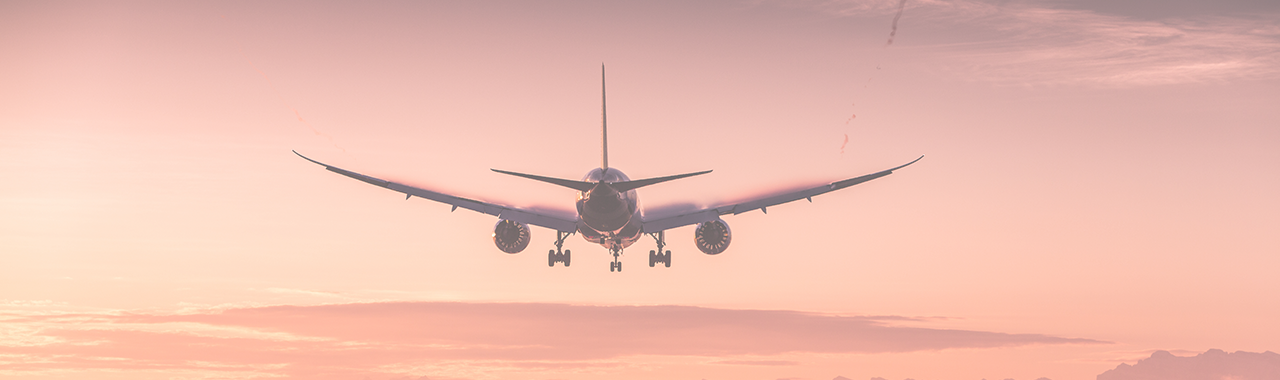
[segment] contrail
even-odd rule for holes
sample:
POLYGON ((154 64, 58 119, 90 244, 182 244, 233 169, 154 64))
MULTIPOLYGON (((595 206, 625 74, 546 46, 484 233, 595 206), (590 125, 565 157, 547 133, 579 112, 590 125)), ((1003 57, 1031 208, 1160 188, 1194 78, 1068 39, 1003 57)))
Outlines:
POLYGON ((897 24, 905 8, 906 0, 900 0, 899 5, 899 9, 893 20, 891 28, 891 32, 887 42, 886 47, 892 44, 897 30, 897 24))
POLYGON ((249 64, 252 69, 263 77, 272 91, 276 95, 283 105, 293 111, 298 121, 302 123, 312 132, 316 135, 324 137, 336 148, 345 153, 348 152, 336 143, 332 137, 319 131, 302 118, 299 111, 290 104, 275 87, 273 81, 268 77, 266 73, 256 67, 252 60, 237 46, 237 50, 240 54, 249 64))
MULTIPOLYGON (((317 136, 321 136, 325 138, 336 148, 340 150, 344 153, 348 153, 345 149, 337 144, 333 137, 321 132, 314 127, 301 116, 299 111, 290 104, 277 89, 272 81, 265 72, 258 68, 249 57, 237 43, 236 49, 238 54, 249 64, 249 66, 265 80, 271 90, 277 97, 284 106, 294 112, 297 120, 317 136)), ((226 21, 226 16, 220 14, 219 17, 226 21)))
POLYGON ((847 134, 844 134, 844 140, 842 144, 840 153, 843 154, 844 152, 844 150, 849 140, 849 138, 847 134))

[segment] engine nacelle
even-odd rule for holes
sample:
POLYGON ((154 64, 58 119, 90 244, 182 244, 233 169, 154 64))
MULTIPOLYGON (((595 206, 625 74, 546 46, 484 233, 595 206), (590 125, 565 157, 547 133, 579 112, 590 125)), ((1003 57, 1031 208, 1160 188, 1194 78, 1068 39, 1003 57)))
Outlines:
POLYGON ((695 244, 699 250, 708 255, 715 255, 721 253, 726 250, 731 241, 731 232, 728 225, 723 221, 718 219, 716 220, 700 223, 696 227, 694 236, 695 240, 695 244))
POLYGON ((498 249, 509 254, 513 254, 521 252, 529 245, 531 238, 531 232, 526 224, 504 219, 500 219, 494 227, 493 240, 498 249))

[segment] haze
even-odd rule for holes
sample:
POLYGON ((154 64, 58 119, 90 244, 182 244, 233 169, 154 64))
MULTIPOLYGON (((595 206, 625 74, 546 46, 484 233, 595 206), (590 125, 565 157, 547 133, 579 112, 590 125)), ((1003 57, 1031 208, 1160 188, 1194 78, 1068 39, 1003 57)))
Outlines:
POLYGON ((0 376, 8 378, 611 378, 1086 379, 1164 349, 1183 356, 1215 349, 1256 352, 1280 349, 1280 238, 1280 6, 1264 2, 1195 3, 906 0, 889 45, 899 1, 716 1, 692 2, 247 2, 179 3, 6 2, 0 5, 0 337, 0 376), (636 179, 711 169, 714 173, 640 189, 642 206, 713 205, 763 192, 853 177, 927 157, 893 175, 813 199, 728 218, 733 245, 720 256, 701 255, 692 243, 691 227, 668 232, 673 266, 650 269, 642 263, 653 242, 647 237, 626 251, 627 272, 609 273, 607 250, 572 237, 573 266, 545 266, 555 233, 535 227, 528 251, 507 256, 491 243, 494 218, 401 195, 325 171, 289 151, 365 174, 495 202, 568 210, 573 191, 488 171, 492 168, 574 179, 599 164, 599 65, 608 64, 610 164, 636 179))

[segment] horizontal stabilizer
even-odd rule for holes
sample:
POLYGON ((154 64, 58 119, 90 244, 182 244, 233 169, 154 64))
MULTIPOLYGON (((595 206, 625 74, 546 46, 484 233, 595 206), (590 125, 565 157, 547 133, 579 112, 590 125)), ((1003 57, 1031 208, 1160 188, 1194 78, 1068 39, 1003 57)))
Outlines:
POLYGON ((528 174, 507 171, 495 169, 491 169, 492 171, 500 173, 536 180, 574 189, 576 190, 585 192, 593 188, 597 184, 590 182, 555 178, 528 174))
MULTIPOLYGON (((595 187, 598 183, 582 181, 563 179, 506 171, 497 169, 490 169, 495 172, 526 178, 549 183, 585 192, 590 190, 595 187)), ((624 192, 650 185, 677 179, 709 173, 712 171, 710 170, 705 171, 653 178, 629 181, 624 181, 609 183, 612 188, 619 192, 624 192)))
POLYGON ((617 182, 611 184, 612 188, 619 192, 624 192, 638 188, 672 180, 709 173, 712 171, 710 170, 705 171, 653 178, 629 181, 617 182))

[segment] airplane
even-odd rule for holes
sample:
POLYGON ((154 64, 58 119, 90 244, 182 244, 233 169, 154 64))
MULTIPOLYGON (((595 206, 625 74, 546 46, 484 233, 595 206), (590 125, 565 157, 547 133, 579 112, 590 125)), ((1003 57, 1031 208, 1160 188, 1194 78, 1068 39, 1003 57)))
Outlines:
POLYGON ((715 256, 725 251, 732 240, 731 230, 720 216, 740 214, 758 209, 765 213, 769 207, 803 199, 812 202, 812 197, 880 178, 920 160, 923 156, 905 164, 886 170, 790 192, 751 199, 743 202, 699 209, 653 219, 646 219, 639 208, 636 189, 658 183, 710 173, 712 170, 637 180, 632 180, 619 169, 610 167, 608 159, 607 116, 605 105, 604 68, 602 64, 602 159, 600 167, 591 169, 581 180, 563 179, 492 169, 498 173, 521 177, 577 190, 576 208, 578 217, 572 219, 535 210, 464 198, 372 177, 322 163, 292 151, 297 155, 330 171, 358 180, 405 194, 407 199, 416 196, 453 206, 450 211, 462 208, 498 217, 492 237, 498 249, 509 254, 519 253, 527 247, 531 238, 530 224, 556 231, 555 249, 548 252, 548 264, 553 268, 557 262, 570 267, 571 250, 562 250, 565 239, 574 234, 581 234, 586 241, 604 246, 613 257, 609 270, 621 272, 623 263, 618 259, 623 251, 647 234, 655 240, 657 249, 649 251, 649 267, 660 263, 667 267, 671 266, 671 250, 666 250, 665 231, 695 224, 695 245, 702 253, 715 256))

